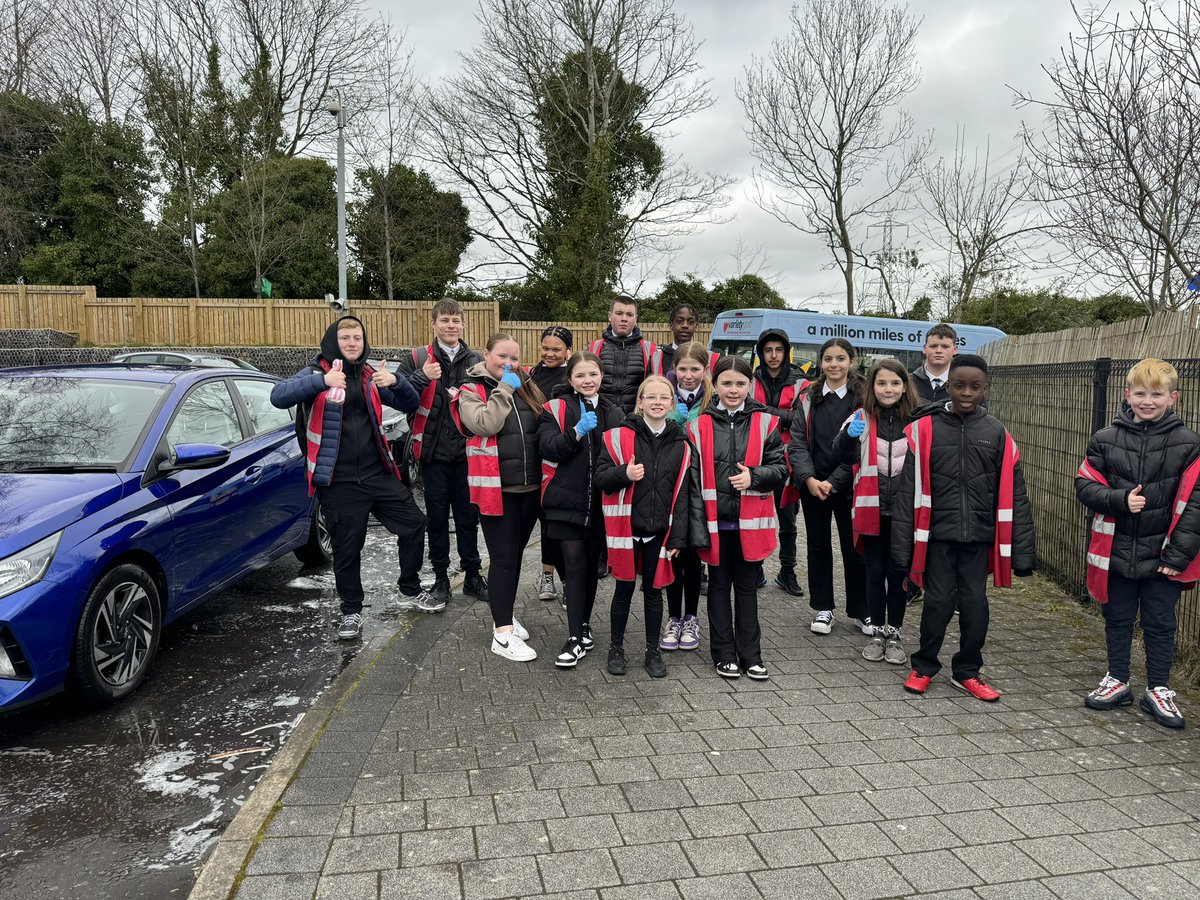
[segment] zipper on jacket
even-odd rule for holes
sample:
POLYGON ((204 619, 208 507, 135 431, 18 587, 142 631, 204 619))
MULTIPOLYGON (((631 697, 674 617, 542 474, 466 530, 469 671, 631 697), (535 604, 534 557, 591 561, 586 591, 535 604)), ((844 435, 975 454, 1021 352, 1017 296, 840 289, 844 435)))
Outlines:
MULTIPOLYGON (((1132 578, 1136 574, 1138 537, 1139 537, 1141 513, 1132 516, 1133 524, 1130 548, 1130 566, 1129 571, 1132 578)), ((1146 441, 1148 436, 1149 428, 1144 423, 1138 427, 1140 444, 1138 455, 1137 485, 1143 484, 1143 470, 1146 448, 1146 441)), ((1174 501, 1172 497, 1172 505, 1174 501)))
MULTIPOLYGON (((523 467, 522 468, 522 485, 526 487, 529 483, 528 478, 529 473, 528 466, 527 445, 519 408, 517 406, 517 399, 514 395, 513 412, 515 414, 521 438, 523 467)), ((499 433, 497 436, 497 455, 499 452, 499 433)))
POLYGON ((959 473, 960 496, 961 534, 963 541, 969 540, 968 510, 965 471, 965 463, 967 447, 965 437, 967 421, 965 418, 960 418, 959 473))

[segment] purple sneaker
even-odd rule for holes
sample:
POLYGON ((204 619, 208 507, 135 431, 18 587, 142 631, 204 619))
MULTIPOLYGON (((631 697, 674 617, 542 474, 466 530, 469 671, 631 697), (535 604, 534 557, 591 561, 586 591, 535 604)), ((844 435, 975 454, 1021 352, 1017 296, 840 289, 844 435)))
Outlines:
POLYGON ((700 626, 697 616, 687 615, 683 620, 678 646, 680 650, 695 650, 699 647, 700 641, 700 626))
POLYGON ((675 617, 670 617, 662 633, 659 643, 659 649, 667 651, 673 651, 679 649, 682 624, 681 620, 675 617))

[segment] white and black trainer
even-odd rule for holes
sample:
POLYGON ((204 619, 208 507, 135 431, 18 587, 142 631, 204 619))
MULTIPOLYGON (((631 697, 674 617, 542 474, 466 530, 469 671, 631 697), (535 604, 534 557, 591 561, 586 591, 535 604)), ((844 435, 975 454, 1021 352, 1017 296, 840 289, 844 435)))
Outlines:
POLYGON ((579 639, 572 637, 567 641, 562 650, 555 659, 555 666, 562 668, 572 668, 576 666, 579 660, 586 656, 586 651, 579 639))
POLYGON ((337 636, 339 640, 347 641, 357 639, 362 633, 363 618, 361 614, 348 614, 342 617, 337 636))
POLYGON ((536 659, 537 655, 536 651, 527 645, 515 630, 502 634, 494 631, 491 646, 491 652, 510 660, 526 662, 536 659))

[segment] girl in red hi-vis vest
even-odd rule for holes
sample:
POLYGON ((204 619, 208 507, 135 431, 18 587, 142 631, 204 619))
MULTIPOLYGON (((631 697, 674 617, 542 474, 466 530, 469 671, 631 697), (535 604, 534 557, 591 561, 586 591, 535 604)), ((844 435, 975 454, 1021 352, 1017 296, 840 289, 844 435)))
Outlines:
MULTIPOLYGON (((540 362, 529 371, 530 377, 546 398, 551 398, 559 387, 566 383, 566 363, 573 345, 573 335, 569 329, 560 325, 550 325, 543 330, 540 340, 540 362)), ((541 547, 542 573, 538 587, 539 599, 547 601, 561 598, 554 576, 556 569, 560 579, 565 580, 565 570, 562 563, 561 550, 557 542, 546 534, 544 515, 541 517, 542 526, 541 547)))
POLYGON ((594 645, 590 623, 598 581, 598 565, 605 540, 599 493, 595 480, 596 461, 601 452, 603 432, 621 424, 623 416, 615 404, 599 394, 603 376, 598 357, 588 350, 574 353, 567 362, 567 384, 559 388, 558 395, 546 403, 538 426, 538 449, 543 461, 542 502, 548 535, 560 543, 566 573, 565 590, 569 638, 554 663, 561 668, 572 668, 594 645))
POLYGON ((1146 686, 1138 705, 1165 727, 1182 728, 1185 724, 1169 685, 1177 627, 1177 605, 1186 582, 1197 581, 1197 558, 1200 548, 1200 438, 1173 410, 1179 397, 1177 369, 1165 361, 1153 358, 1140 361, 1127 372, 1124 406, 1111 425, 1093 434, 1075 480, 1077 497, 1094 515, 1086 560, 1088 592, 1099 602, 1105 622, 1107 673, 1083 702, 1092 709, 1105 710, 1134 703, 1129 667, 1135 620, 1140 619, 1146 662, 1146 686))
POLYGON ((642 577, 646 636, 644 666, 652 678, 666 677, 667 672, 658 644, 662 615, 662 588, 674 579, 672 559, 692 542, 709 543, 699 488, 699 463, 684 429, 669 417, 675 406, 674 388, 664 377, 651 375, 639 386, 634 413, 627 417, 623 425, 603 433, 604 446, 597 461, 596 482, 601 492, 609 566, 617 582, 610 610, 611 640, 607 668, 612 675, 625 675, 624 635, 639 570, 642 577))
POLYGON ((710 545, 699 554, 709 565, 710 578, 707 600, 712 658, 721 677, 736 678, 744 671, 751 679, 764 680, 770 676, 762 661, 757 606, 759 563, 775 549, 777 538, 774 491, 785 482, 787 469, 777 419, 749 396, 753 377, 749 364, 739 356, 722 356, 715 369, 716 402, 688 427, 699 457, 701 488, 710 545))
POLYGON ((895 359, 884 359, 876 363, 868 373, 863 408, 852 415, 835 438, 834 451, 846 463, 855 467, 852 518, 856 537, 861 543, 866 561, 866 589, 870 618, 877 631, 862 652, 865 659, 903 665, 909 661, 900 637, 907 600, 904 570, 894 564, 891 558, 892 503, 895 489, 899 482, 907 452, 908 440, 905 430, 920 399, 916 386, 907 370, 895 359))
POLYGON ((865 598, 865 569, 862 556, 855 551, 851 512, 853 470, 833 453, 834 439, 848 416, 861 406, 863 378, 852 369, 856 355, 853 345, 843 338, 831 338, 822 345, 817 356, 821 374, 797 399, 788 451, 794 485, 799 491, 806 532, 810 608, 816 612, 809 629, 815 634, 831 634, 835 610, 832 535, 834 522, 838 529, 845 585, 845 610, 853 625, 869 636, 874 634, 865 598))
POLYGON ((499 333, 489 339, 483 361, 471 368, 456 397, 458 416, 466 437, 468 483, 472 503, 479 507, 481 527, 489 553, 489 599, 494 625, 490 651, 513 661, 531 661, 537 652, 525 643, 530 635, 513 615, 521 561, 540 511, 541 462, 537 449, 537 428, 545 400, 536 384, 520 371, 520 345, 507 334, 499 333))
MULTIPOLYGON (((698 611, 703 579, 704 565, 695 549, 689 548, 680 551, 672 561, 674 577, 666 589, 668 618, 659 641, 659 648, 668 651, 680 650, 693 651, 699 648, 701 635, 698 611)), ((712 401, 713 387, 709 373, 717 354, 711 354, 700 342, 688 341, 673 349, 672 368, 667 377, 675 386, 675 408, 671 417, 684 428, 708 408, 712 401)))
POLYGON ((925 592, 920 625, 920 647, 911 656, 912 670, 903 688, 922 695, 941 666, 938 655, 956 608, 959 614, 960 646, 952 659, 953 686, 979 699, 994 703, 1001 695, 980 676, 989 618, 986 581, 990 569, 996 587, 1010 587, 1012 575, 1030 575, 1036 566, 1034 523, 1020 467, 1018 447, 1006 428, 983 408, 989 384, 986 360, 976 355, 959 355, 952 360, 947 388, 950 402, 919 407, 908 427, 909 447, 893 507, 892 552, 895 560, 925 592))

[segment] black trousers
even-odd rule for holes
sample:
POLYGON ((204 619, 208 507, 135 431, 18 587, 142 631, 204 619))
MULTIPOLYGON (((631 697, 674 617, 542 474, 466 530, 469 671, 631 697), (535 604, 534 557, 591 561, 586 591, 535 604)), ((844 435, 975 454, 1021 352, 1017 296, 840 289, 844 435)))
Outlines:
POLYGON ((778 521, 779 560, 781 569, 788 570, 794 570, 797 562, 797 532, 796 523, 799 503, 795 501, 786 505, 780 505, 783 489, 779 489, 775 493, 778 521))
MULTIPOLYGON (((634 541, 634 551, 640 564, 645 616, 646 647, 656 647, 661 627, 663 606, 661 589, 653 587, 654 576, 665 534, 642 541, 634 541)), ((637 581, 617 581, 610 609, 611 641, 613 645, 622 645, 637 581)))
POLYGON ((806 529, 810 608, 818 611, 835 609, 833 571, 832 528, 836 520, 842 558, 846 593, 845 611, 849 617, 862 619, 868 616, 865 592, 865 568, 863 559, 854 548, 851 515, 852 496, 850 492, 834 494, 827 500, 821 500, 811 495, 805 487, 800 500, 806 529))
POLYGON ((686 615, 697 616, 698 610, 703 564, 695 550, 681 550, 672 561, 674 580, 666 589, 668 611, 669 617, 682 618, 686 615))
POLYGON ((561 548, 557 540, 548 536, 545 520, 539 503, 539 517, 541 524, 541 561, 544 566, 549 565, 553 567, 561 580, 565 578, 565 570, 563 566, 561 548))
POLYGON ((579 638, 582 633, 582 625, 590 622, 596 598, 598 579, 597 569, 602 550, 605 546, 605 533, 597 515, 592 526, 573 526, 553 522, 550 527, 558 539, 562 554, 565 573, 564 589, 566 593, 569 636, 579 638))
POLYGON ((495 627, 511 626, 523 555, 540 511, 539 494, 537 490, 517 493, 503 492, 503 514, 499 516, 480 516, 481 526, 489 555, 488 596, 495 627))
POLYGON ((761 635, 757 613, 757 587, 760 563, 745 560, 742 550, 740 531, 719 531, 716 538, 720 543, 720 565, 709 567, 709 586, 707 600, 710 651, 714 663, 735 662, 744 667, 761 664, 761 635))
POLYGON ((912 668, 924 676, 934 676, 940 669, 939 652, 956 607, 959 611, 960 647, 952 658, 951 669, 955 680, 977 677, 982 665, 982 652, 989 624, 989 610, 986 592, 991 545, 987 543, 969 543, 929 541, 924 575, 925 595, 920 625, 920 648, 911 656, 912 668))
POLYGON ((397 538, 400 573, 398 582, 401 592, 411 597, 421 592, 419 574, 422 562, 426 521, 409 490, 397 478, 381 470, 361 482, 348 481, 317 488, 317 496, 322 507, 333 545, 335 583, 341 601, 340 608, 343 615, 361 613, 364 597, 361 575, 361 554, 367 531, 369 515, 373 514, 385 528, 397 538))
POLYGON ((1153 688, 1168 685, 1177 628, 1177 605, 1183 586, 1158 574, 1146 579, 1131 579, 1109 572, 1109 602, 1100 605, 1104 616, 1109 675, 1128 683, 1130 672, 1130 649, 1134 624, 1140 609, 1140 614, 1146 658, 1147 686, 1153 688))
POLYGON ((454 462, 430 462, 422 465, 422 478, 428 526, 429 561, 435 572, 444 573, 449 569, 450 559, 449 521, 452 510, 455 523, 457 549, 463 570, 468 573, 478 572, 481 567, 477 532, 479 517, 478 510, 470 501, 467 470, 465 459, 454 462))
POLYGON ((869 613, 873 624, 877 626, 888 625, 897 629, 902 627, 907 601, 907 591, 904 584, 906 572, 892 562, 891 545, 892 520, 890 516, 881 516, 880 536, 864 536, 866 587, 869 613))

